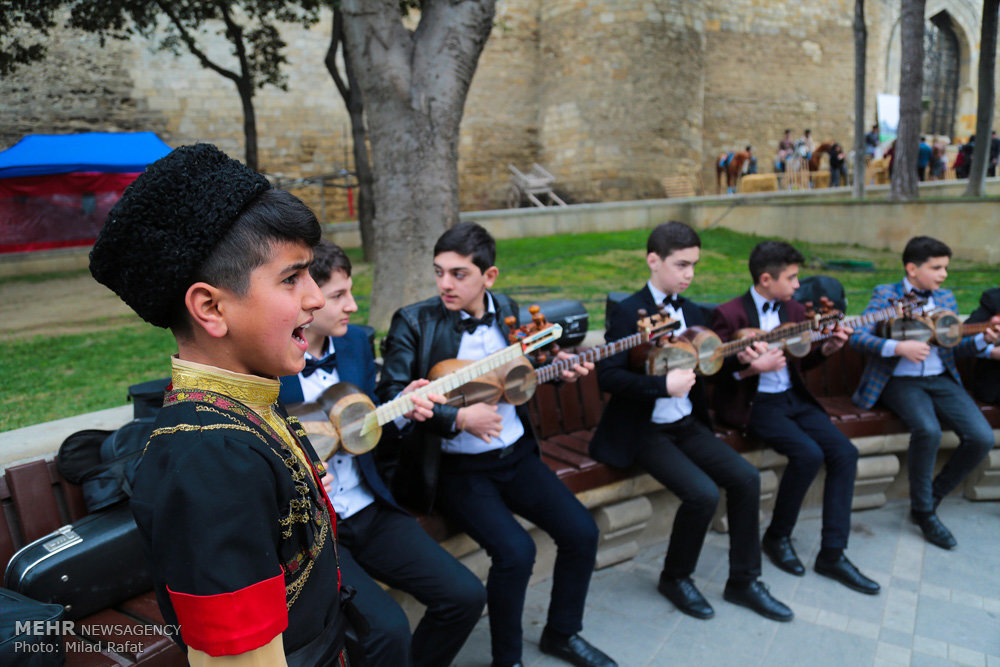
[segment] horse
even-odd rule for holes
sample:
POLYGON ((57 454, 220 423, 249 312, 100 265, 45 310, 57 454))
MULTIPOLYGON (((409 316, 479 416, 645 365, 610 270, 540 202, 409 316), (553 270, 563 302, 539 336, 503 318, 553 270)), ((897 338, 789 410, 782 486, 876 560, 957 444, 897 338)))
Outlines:
POLYGON ((721 153, 715 161, 717 180, 717 194, 721 194, 721 177, 724 172, 726 176, 727 188, 727 193, 731 193, 735 191, 735 186, 740 176, 744 174, 749 170, 751 162, 751 153, 747 151, 740 151, 732 153, 721 153))
POLYGON ((817 147, 809 158, 808 163, 810 173, 811 172, 819 171, 821 158, 824 153, 829 153, 830 149, 837 143, 833 141, 825 141, 817 147))

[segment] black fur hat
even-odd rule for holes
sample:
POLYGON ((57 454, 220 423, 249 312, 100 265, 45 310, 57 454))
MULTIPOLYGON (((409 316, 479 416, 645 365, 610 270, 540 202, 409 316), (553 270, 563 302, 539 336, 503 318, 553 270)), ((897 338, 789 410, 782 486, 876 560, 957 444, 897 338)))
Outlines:
POLYGON ((110 211, 108 218, 90 254, 90 271, 97 281, 109 287, 144 320, 161 327, 170 327, 180 302, 199 269, 242 211, 262 192, 271 187, 265 177, 226 155, 211 143, 179 147, 150 166, 127 189, 110 211))

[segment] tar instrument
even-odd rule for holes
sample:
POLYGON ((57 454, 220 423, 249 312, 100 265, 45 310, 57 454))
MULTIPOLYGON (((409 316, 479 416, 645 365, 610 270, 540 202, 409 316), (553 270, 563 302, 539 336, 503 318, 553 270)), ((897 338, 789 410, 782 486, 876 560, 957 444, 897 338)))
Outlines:
POLYGON ((964 337, 975 335, 1000 324, 1000 315, 993 316, 990 321, 978 323, 960 323, 958 316, 951 311, 944 309, 935 309, 927 314, 933 326, 933 341, 937 346, 949 348, 957 346, 964 337))
POLYGON ((317 451, 325 461, 340 447, 351 454, 363 454, 374 448, 381 437, 382 426, 414 410, 413 397, 431 394, 448 395, 467 384, 475 384, 479 378, 507 365, 544 346, 554 343, 562 334, 562 326, 553 323, 544 329, 523 336, 507 347, 477 361, 446 360, 434 366, 429 373, 430 383, 376 407, 368 396, 351 383, 341 382, 326 389, 316 401, 328 419, 330 430, 320 425, 302 422, 307 431, 329 436, 323 452, 317 451))
POLYGON ((943 309, 924 310, 926 299, 919 298, 911 292, 894 304, 901 311, 895 316, 891 316, 879 322, 875 333, 881 337, 901 341, 933 342, 937 328, 940 327, 944 339, 949 340, 948 330, 953 323, 957 325, 958 321, 950 312, 943 309), (935 321, 935 312, 940 323, 935 321))
MULTIPOLYGON (((588 362, 598 362, 620 352, 638 349, 679 328, 680 321, 671 318, 662 313, 649 317, 645 310, 639 310, 640 318, 637 323, 637 333, 598 347, 589 349, 583 352, 567 358, 559 359, 538 368, 529 368, 528 372, 516 377, 508 377, 504 390, 504 398, 508 402, 517 406, 526 402, 533 396, 538 384, 557 380, 563 371, 571 369, 576 365, 588 362)), ((544 316, 529 308, 533 315, 533 323, 545 322, 544 316)))
POLYGON ((861 316, 845 320, 843 314, 833 309, 830 299, 820 298, 820 312, 812 310, 812 303, 807 303, 807 320, 783 324, 768 332, 753 328, 738 329, 731 341, 722 343, 718 336, 704 327, 692 327, 671 339, 647 358, 645 372, 651 375, 662 375, 673 369, 694 369, 701 374, 710 375, 719 371, 725 359, 738 353, 754 342, 767 342, 769 347, 782 349, 793 357, 804 357, 816 342, 829 337, 835 325, 855 327, 882 321, 911 319, 917 308, 926 302, 913 295, 908 295, 886 308, 861 316))

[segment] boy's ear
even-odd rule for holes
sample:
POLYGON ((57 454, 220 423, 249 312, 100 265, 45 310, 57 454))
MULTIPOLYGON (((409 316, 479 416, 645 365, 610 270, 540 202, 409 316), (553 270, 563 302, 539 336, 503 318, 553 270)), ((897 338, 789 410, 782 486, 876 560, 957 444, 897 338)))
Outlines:
POLYGON ((646 258, 647 264, 651 271, 655 272, 662 262, 662 260, 659 255, 655 252, 649 252, 646 258))
POLYGON ((495 266, 491 266, 483 273, 484 277, 484 284, 487 289, 491 288, 495 282, 499 274, 499 269, 495 266))
POLYGON ((764 272, 760 274, 756 284, 762 287, 767 287, 774 281, 774 277, 768 272, 764 272))
POLYGON ((185 295, 185 305, 194 327, 203 329, 208 335, 214 338, 223 338, 228 332, 228 325, 220 307, 223 294, 219 288, 204 282, 197 282, 190 286, 185 295))
POLYGON ((917 263, 912 262, 908 262, 904 264, 904 270, 907 276, 911 277, 915 274, 918 267, 917 263))

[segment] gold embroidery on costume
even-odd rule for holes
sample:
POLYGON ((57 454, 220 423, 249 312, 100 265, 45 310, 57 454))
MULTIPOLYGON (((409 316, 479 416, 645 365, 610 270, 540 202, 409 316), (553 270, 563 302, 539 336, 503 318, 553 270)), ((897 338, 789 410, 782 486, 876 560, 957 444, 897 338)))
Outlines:
POLYGON ((286 512, 279 518, 281 540, 292 540, 297 525, 306 531, 307 540, 300 543, 298 554, 283 563, 286 585, 286 602, 289 610, 301 593, 322 550, 336 542, 328 539, 332 526, 332 519, 324 492, 313 472, 314 466, 320 476, 326 472, 325 467, 318 461, 311 465, 300 439, 307 435, 296 418, 290 417, 286 420, 277 410, 277 400, 281 384, 276 380, 237 373, 178 359, 175 355, 172 359, 173 390, 167 393, 164 403, 193 402, 197 413, 209 413, 228 423, 205 425, 181 425, 156 429, 150 438, 179 431, 231 430, 252 433, 281 460, 287 470, 298 498, 289 499, 286 512), (241 418, 254 426, 240 422, 241 418))

